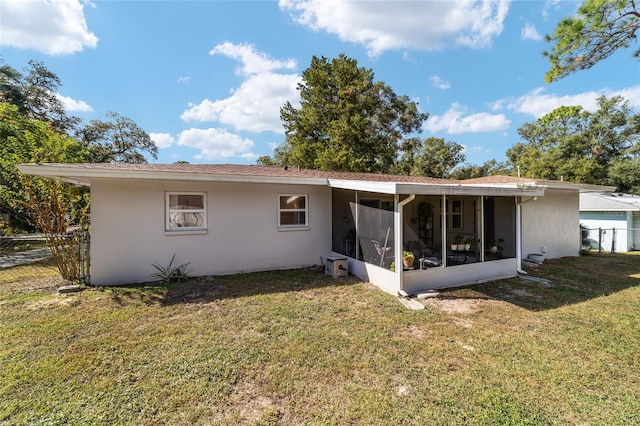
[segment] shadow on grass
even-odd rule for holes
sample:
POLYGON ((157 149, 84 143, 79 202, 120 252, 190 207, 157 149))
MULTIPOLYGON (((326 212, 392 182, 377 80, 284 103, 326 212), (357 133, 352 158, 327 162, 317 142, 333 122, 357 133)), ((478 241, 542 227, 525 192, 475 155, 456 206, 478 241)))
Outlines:
MULTIPOLYGON (((529 276, 546 279, 550 283, 531 281, 519 278, 486 283, 466 288, 476 293, 474 297, 502 300, 532 311, 540 311, 558 308, 566 305, 579 303, 600 297, 607 296, 631 288, 640 286, 640 253, 632 254, 613 254, 591 255, 549 260, 537 267, 528 269, 529 276)), ((450 296, 456 295, 456 291, 451 291, 450 296)))
POLYGON ((119 305, 125 305, 132 301, 136 301, 148 304, 161 304, 166 305, 196 303, 207 303, 217 300, 236 298, 249 297, 263 294, 284 293, 317 288, 349 285, 361 281, 356 277, 351 276, 338 279, 334 279, 323 274, 323 269, 316 268, 298 269, 250 273, 233 275, 198 277, 182 283, 176 283, 165 285, 151 283, 146 285, 142 284, 112 287, 107 290, 112 292, 111 299, 119 305))

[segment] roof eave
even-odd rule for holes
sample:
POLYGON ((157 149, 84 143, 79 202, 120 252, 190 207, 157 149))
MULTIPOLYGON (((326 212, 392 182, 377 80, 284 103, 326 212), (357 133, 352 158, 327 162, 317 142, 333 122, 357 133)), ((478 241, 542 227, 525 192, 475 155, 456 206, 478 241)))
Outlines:
POLYGON ((411 183, 399 182, 381 182, 350 180, 329 179, 329 185, 333 188, 390 194, 442 195, 494 196, 543 196, 545 188, 542 186, 519 186, 511 184, 499 185, 469 185, 456 183, 452 184, 411 183))
POLYGON ((616 188, 615 186, 609 186, 590 184, 569 183, 565 182, 553 182, 547 181, 543 183, 551 189, 570 190, 577 190, 580 192, 615 192, 616 188))
POLYGON ((18 168, 22 173, 66 181, 89 186, 95 180, 123 180, 133 179, 156 180, 195 181, 257 183, 292 184, 319 185, 327 185, 328 180, 324 178, 291 177, 273 176, 220 174, 210 173, 199 173, 168 171, 130 170, 98 169, 83 169, 71 166, 56 165, 20 164, 18 168))

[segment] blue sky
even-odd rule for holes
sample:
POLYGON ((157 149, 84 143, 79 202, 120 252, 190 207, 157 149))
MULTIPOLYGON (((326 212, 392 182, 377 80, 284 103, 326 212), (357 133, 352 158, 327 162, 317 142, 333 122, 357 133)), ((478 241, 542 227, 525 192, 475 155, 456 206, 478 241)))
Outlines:
POLYGON ((640 110, 640 62, 631 56, 632 49, 620 51, 593 68, 548 85, 543 80, 549 65, 540 52, 550 47, 544 40, 562 17, 573 15, 581 3, 570 1, 329 1, 325 0, 235 1, 67 1, 4 0, 0 2, 0 55, 6 63, 21 71, 30 59, 41 61, 63 81, 59 94, 69 112, 86 120, 103 119, 109 110, 131 118, 149 133, 160 148, 157 162, 227 163, 254 164, 258 155, 271 154, 273 147, 285 141, 278 108, 287 100, 298 103, 297 83, 314 55, 332 58, 344 53, 375 72, 375 78, 391 86, 396 93, 418 101, 422 111, 430 114, 423 127, 422 137, 434 136, 464 144, 467 163, 481 163, 489 159, 505 160, 505 151, 519 140, 517 129, 562 105, 580 105, 591 111, 599 95, 623 95, 636 110, 640 110))

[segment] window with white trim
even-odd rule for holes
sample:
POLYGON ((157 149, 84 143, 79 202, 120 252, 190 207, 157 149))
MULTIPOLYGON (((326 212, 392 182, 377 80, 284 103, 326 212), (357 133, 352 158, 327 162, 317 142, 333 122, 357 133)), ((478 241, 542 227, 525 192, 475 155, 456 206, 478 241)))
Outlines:
POLYGON ((285 228, 305 227, 308 226, 308 196, 305 194, 278 194, 278 227, 285 228))
POLYGON ((206 194, 201 192, 166 192, 166 208, 165 231, 202 231, 207 229, 206 198, 206 194))

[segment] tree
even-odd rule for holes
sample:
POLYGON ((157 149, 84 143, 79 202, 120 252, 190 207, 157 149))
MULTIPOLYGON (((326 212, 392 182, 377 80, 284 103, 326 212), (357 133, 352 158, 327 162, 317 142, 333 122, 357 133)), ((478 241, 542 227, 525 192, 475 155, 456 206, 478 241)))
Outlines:
POLYGON ((286 139, 280 153, 293 165, 311 169, 368 172, 388 172, 398 157, 399 143, 405 134, 418 132, 427 115, 419 112, 417 105, 406 97, 396 95, 391 88, 382 82, 374 82, 373 70, 357 66, 357 61, 342 54, 337 58, 332 59, 313 57, 310 66, 302 74, 302 82, 298 84, 301 100, 300 109, 287 102, 280 110, 285 130, 286 139))
POLYGON ((40 62, 30 60, 26 76, 7 65, 3 65, 0 70, 0 96, 3 101, 17 106, 20 113, 30 118, 51 123, 56 130, 62 133, 68 133, 75 129, 80 123, 80 117, 68 116, 62 102, 58 97, 57 92, 61 84, 60 79, 40 62))
POLYGON ((110 112, 106 114, 110 121, 92 120, 76 134, 90 153, 90 161, 98 163, 110 162, 121 163, 146 163, 145 152, 149 154, 155 159, 157 158, 158 148, 147 133, 130 118, 124 117, 115 112, 110 112))
POLYGON ((290 164, 290 145, 284 144, 275 148, 273 157, 265 155, 258 157, 257 162, 258 165, 273 166, 285 166, 290 164))
POLYGON ((20 207, 25 205, 21 174, 14 165, 24 163, 58 162, 69 163, 86 161, 88 157, 87 153, 79 142, 69 136, 61 134, 52 129, 49 123, 29 118, 21 114, 17 106, 4 103, 0 103, 0 202, 4 205, 23 211, 20 207))
POLYGON ((57 162, 81 162, 86 160, 87 154, 78 141, 53 129, 50 123, 29 118, 21 114, 17 106, 6 103, 0 103, 0 204, 29 221, 31 225, 50 236, 48 244, 58 268, 65 279, 77 279, 76 242, 68 237, 66 232, 70 224, 79 224, 86 223, 88 216, 88 193, 81 188, 59 181, 22 175, 15 166, 20 163, 57 162))
POLYGON ((402 174, 443 178, 449 177, 453 169, 459 164, 465 161, 466 157, 462 152, 465 148, 461 145, 452 141, 446 141, 442 138, 429 137, 421 141, 417 138, 409 138, 404 140, 401 146, 402 155, 396 166, 396 172, 402 174))
MULTIPOLYGON (((576 16, 567 18, 560 21, 553 34, 546 36, 546 41, 554 44, 550 50, 542 53, 550 60, 551 68, 544 76, 547 83, 559 80, 577 71, 588 69, 600 61, 608 57, 618 49, 628 47, 636 38, 636 32, 640 26, 640 12, 636 7, 635 0, 585 0, 578 10, 576 16)), ((635 51, 633 56, 640 57, 640 49, 635 51)))
POLYGON ((623 151, 621 155, 611 161, 609 170, 610 184, 615 185, 619 191, 640 194, 640 114, 636 114, 630 121, 630 123, 627 127, 627 133, 635 135, 633 144, 623 151))
POLYGON ((526 123, 517 130, 524 141, 516 144, 506 152, 511 167, 520 167, 522 175, 536 178, 557 179, 563 178, 574 182, 606 185, 612 183, 611 166, 626 159, 626 165, 633 164, 633 160, 638 158, 635 148, 640 137, 640 114, 633 114, 628 102, 621 97, 607 98, 603 96, 597 99, 599 109, 592 113, 578 106, 560 107, 532 123, 526 123))
POLYGON ((464 165, 457 167, 451 172, 450 177, 454 179, 461 180, 497 175, 508 175, 511 173, 511 169, 505 162, 498 162, 494 159, 485 161, 482 165, 477 165, 473 164, 469 165, 464 165))
POLYGON ((6 102, 15 105, 24 112, 26 112, 26 98, 21 86, 21 82, 23 77, 21 73, 4 63, 0 68, 0 102, 6 102))

